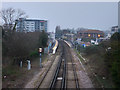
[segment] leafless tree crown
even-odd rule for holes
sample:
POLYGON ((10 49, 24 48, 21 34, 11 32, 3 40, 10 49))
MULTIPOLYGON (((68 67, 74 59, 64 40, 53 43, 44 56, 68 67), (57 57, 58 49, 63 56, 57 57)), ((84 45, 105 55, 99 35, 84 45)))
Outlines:
POLYGON ((25 15, 27 14, 22 10, 20 9, 16 9, 9 7, 11 8, 3 9, 2 9, 0 13, 1 13, 1 16, 4 22, 4 24, 5 26, 10 28, 11 29, 15 23, 15 20, 18 20, 20 18, 25 18, 29 17, 25 15))

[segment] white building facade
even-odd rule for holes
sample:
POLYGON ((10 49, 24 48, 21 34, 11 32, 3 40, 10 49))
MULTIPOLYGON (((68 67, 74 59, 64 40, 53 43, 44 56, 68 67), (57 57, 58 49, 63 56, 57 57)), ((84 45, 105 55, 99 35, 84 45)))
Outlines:
POLYGON ((45 20, 37 20, 33 19, 35 20, 31 19, 25 19, 21 18, 18 20, 16 20, 17 24, 16 27, 16 31, 19 32, 32 32, 45 30, 43 31, 47 32, 47 21, 45 20))

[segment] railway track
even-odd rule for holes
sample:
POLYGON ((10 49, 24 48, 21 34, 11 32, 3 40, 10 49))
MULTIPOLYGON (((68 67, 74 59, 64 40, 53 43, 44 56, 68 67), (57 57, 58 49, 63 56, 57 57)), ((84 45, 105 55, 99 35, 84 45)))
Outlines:
POLYGON ((64 54, 65 52, 65 57, 67 61, 67 88, 74 88, 78 90, 80 89, 79 84, 79 80, 77 74, 75 65, 72 54, 71 55, 70 47, 65 43, 64 42, 64 47, 66 47, 65 50, 64 54))
MULTIPOLYGON (((50 69, 51 69, 54 62, 55 62, 56 56, 57 54, 58 56, 61 52, 61 45, 58 46, 59 48, 56 53, 56 55, 54 55, 54 57, 50 65, 47 69, 39 84, 37 88, 37 89, 41 88, 42 84, 42 82, 43 84, 45 79, 49 73, 50 69)), ((43 86, 42 88, 44 88, 43 86)))
MULTIPOLYGON (((74 88, 78 90, 79 88, 79 79, 78 79, 76 70, 73 58, 71 54, 69 46, 64 42, 63 41, 59 41, 60 44, 61 42, 61 50, 60 57, 55 69, 54 68, 54 73, 52 74, 52 78, 49 84, 49 90, 54 90, 56 88, 63 89, 61 90, 66 90, 68 88, 74 88)), ((52 66, 52 64, 46 73, 46 74, 47 76, 47 74, 52 66)), ((38 88, 40 88, 40 87, 42 83, 42 82, 41 82, 38 88)), ((44 76, 43 80, 41 81, 45 81, 44 80, 46 76, 44 76)))
POLYGON ((61 59, 59 60, 58 67, 57 67, 55 72, 56 72, 54 75, 54 76, 49 88, 50 88, 50 90, 54 89, 55 88, 65 89, 66 87, 66 60, 64 58, 64 47, 62 43, 62 50, 61 59))

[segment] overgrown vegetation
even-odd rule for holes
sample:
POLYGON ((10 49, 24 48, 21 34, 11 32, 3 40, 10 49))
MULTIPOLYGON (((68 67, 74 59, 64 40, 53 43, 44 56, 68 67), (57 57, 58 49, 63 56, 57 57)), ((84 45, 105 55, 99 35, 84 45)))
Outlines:
MULTIPOLYGON (((26 33, 22 32, 16 32, 12 30, 3 30, 2 28, 2 78, 3 78, 2 80, 4 84, 3 83, 3 87, 8 87, 13 86, 15 85, 12 85, 17 82, 16 80, 18 79, 19 80, 20 77, 24 77, 24 74, 28 73, 30 71, 27 71, 27 62, 28 58, 31 62, 31 66, 33 68, 32 66, 35 66, 33 65, 34 61, 36 66, 37 65, 36 62, 39 62, 39 57, 38 59, 39 54, 38 52, 38 48, 42 46, 43 48, 47 46, 47 42, 48 36, 47 38, 47 33, 43 32, 30 32, 26 33), (22 68, 20 68, 20 63, 22 60, 22 68), (11 85, 9 86, 8 83, 9 81, 11 85), (12 82, 13 84, 11 84, 12 82)), ((46 56, 44 55, 46 54, 42 55, 42 58, 46 56)), ((38 64, 39 66, 39 63, 38 64)))
POLYGON ((120 34, 118 33, 114 33, 116 34, 113 34, 110 40, 104 41, 102 42, 98 45, 94 45, 84 48, 80 46, 78 48, 79 51, 85 54, 86 57, 89 58, 89 62, 88 62, 93 68, 94 66, 94 72, 98 75, 102 77, 106 77, 109 81, 110 79, 112 83, 113 81, 114 85, 111 87, 114 87, 119 88, 120 82, 120 34))
POLYGON ((2 44, 3 46, 2 53, 3 51, 3 65, 4 63, 4 57, 11 57, 15 59, 15 61, 16 59, 18 64, 20 59, 21 60, 23 60, 21 61, 27 60, 27 59, 32 57, 40 55, 38 53, 38 48, 42 46, 43 48, 47 46, 47 40, 48 38, 46 33, 44 32, 30 32, 26 33, 22 32, 14 32, 11 30, 3 30, 2 44))
POLYGON ((110 74, 112 75, 112 78, 115 84, 115 87, 119 88, 120 82, 120 33, 117 33, 113 34, 110 40, 110 43, 111 49, 107 51, 107 52, 105 56, 107 57, 105 57, 107 65, 108 65, 110 74))
MULTIPOLYGON (((39 48, 41 47, 41 48, 43 48, 43 50, 44 50, 45 47, 47 47, 48 37, 47 34, 44 31, 42 31, 41 35, 39 35, 39 42, 38 43, 39 48)), ((43 52, 45 52, 43 51, 43 52)))

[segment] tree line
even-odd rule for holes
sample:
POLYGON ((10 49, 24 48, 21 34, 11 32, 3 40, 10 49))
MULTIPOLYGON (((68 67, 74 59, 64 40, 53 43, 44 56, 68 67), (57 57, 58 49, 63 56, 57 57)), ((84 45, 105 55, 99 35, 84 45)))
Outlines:
POLYGON ((26 33, 22 32, 14 32, 10 30, 6 30, 2 29, 2 52, 3 58, 7 56, 9 57, 13 57, 14 58, 14 62, 12 63, 18 63, 19 65, 19 60, 25 61, 26 60, 33 57, 33 56, 37 56, 39 55, 38 52, 38 48, 42 47, 43 49, 47 46, 47 42, 48 38, 47 33, 43 32, 45 31, 39 32, 30 32, 26 33))
POLYGON ((114 33, 110 39, 110 45, 111 49, 107 51, 105 55, 105 59, 106 63, 109 68, 110 75, 112 76, 112 80, 114 81, 115 85, 115 87, 120 88, 119 86, 120 84, 120 33, 114 33))

